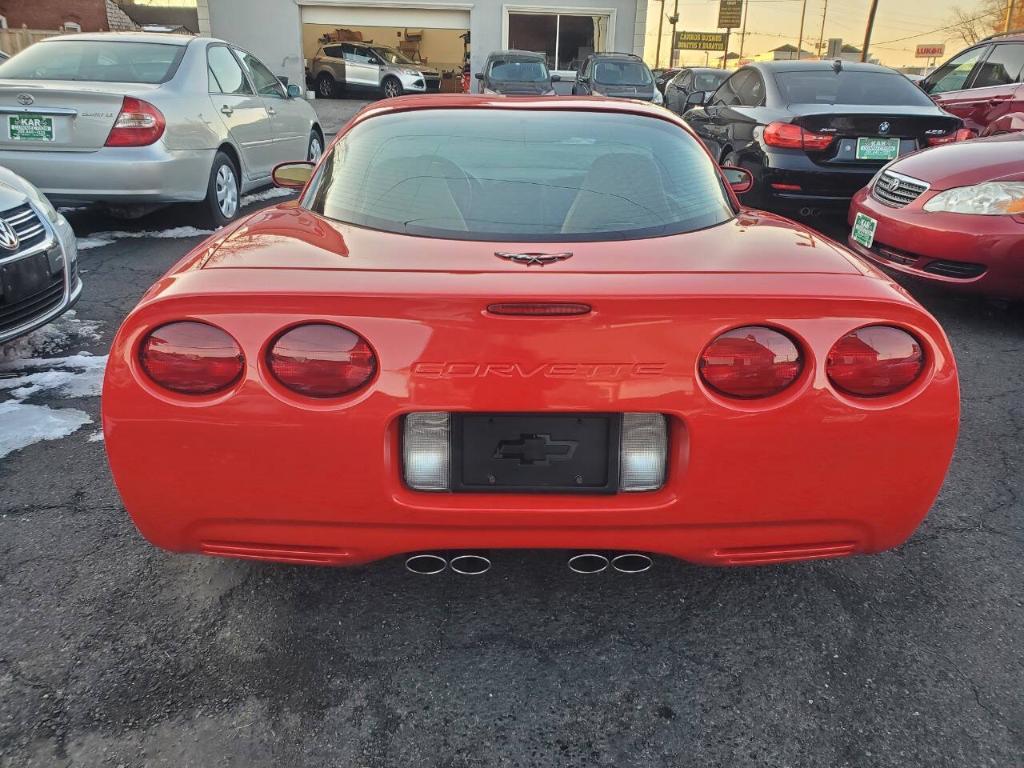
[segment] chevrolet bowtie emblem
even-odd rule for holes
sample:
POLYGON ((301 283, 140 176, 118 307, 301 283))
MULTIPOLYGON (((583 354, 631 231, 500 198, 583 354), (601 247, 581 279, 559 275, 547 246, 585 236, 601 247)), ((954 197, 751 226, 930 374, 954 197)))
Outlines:
POLYGON ((542 253, 536 252, 524 253, 502 252, 495 252, 494 256, 510 261, 528 266, 537 265, 542 266, 556 262, 567 260, 573 256, 573 252, 549 253, 542 253))
POLYGON ((503 440, 498 443, 493 458, 517 460, 520 466, 549 466, 551 461, 566 461, 572 459, 578 444, 576 441, 563 441, 553 440, 549 434, 521 434, 517 440, 503 440))

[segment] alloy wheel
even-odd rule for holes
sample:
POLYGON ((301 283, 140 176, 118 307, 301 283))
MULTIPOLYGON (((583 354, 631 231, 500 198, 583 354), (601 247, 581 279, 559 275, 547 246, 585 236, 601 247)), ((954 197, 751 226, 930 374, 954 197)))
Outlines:
POLYGON ((400 93, 398 84, 393 80, 387 80, 384 85, 384 93, 386 97, 391 98, 397 97, 400 93))
POLYGON ((216 178, 216 194, 218 207, 221 213, 225 218, 230 219, 234 217, 238 210, 239 198, 237 181, 233 169, 226 164, 219 167, 216 178))
POLYGON ((321 141, 319 136, 315 135, 311 137, 308 150, 308 156, 306 159, 314 163, 318 162, 323 152, 321 141))

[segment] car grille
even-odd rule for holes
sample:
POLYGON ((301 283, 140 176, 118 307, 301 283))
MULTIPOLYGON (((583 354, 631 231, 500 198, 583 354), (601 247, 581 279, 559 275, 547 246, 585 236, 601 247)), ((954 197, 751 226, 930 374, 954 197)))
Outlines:
POLYGON ((987 269, 985 265, 973 263, 937 260, 929 263, 924 267, 924 271, 930 273, 952 278, 965 279, 975 278, 983 274, 987 269))
POLYGON ((0 213, 0 218, 12 227, 19 237, 19 245, 13 250, 0 249, 0 259, 4 259, 25 251, 43 242, 46 238, 46 231, 44 225, 35 212, 27 203, 0 213))
POLYGON ((46 314, 60 305, 64 297, 64 278, 63 271, 55 276, 52 282, 42 289, 32 294, 18 298, 14 301, 8 303, 0 298, 0 332, 18 327, 31 321, 32 319, 46 314))
POLYGON ((929 184, 888 171, 884 171, 872 188, 872 196, 891 207, 902 208, 915 200, 928 189, 929 184))

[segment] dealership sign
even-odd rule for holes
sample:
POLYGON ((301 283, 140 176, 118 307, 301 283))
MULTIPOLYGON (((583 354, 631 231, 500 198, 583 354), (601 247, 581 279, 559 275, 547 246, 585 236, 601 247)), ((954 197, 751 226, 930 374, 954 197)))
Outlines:
POLYGON ((718 28, 735 28, 741 26, 743 4, 743 0, 720 0, 719 16, 718 23, 718 28))
POLYGON ((676 36, 675 47, 682 50, 696 50, 725 52, 727 33, 708 32, 678 31, 676 36))
POLYGON ((916 46, 916 51, 915 56, 918 58, 935 58, 944 57, 945 53, 945 44, 921 44, 916 46))

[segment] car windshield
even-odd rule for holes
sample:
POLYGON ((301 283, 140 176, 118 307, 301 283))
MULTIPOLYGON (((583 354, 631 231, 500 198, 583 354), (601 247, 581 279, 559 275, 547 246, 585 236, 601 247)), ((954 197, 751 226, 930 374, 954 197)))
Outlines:
POLYGON ((599 83, 607 85, 648 85, 652 83, 652 76, 646 65, 638 61, 598 61, 595 66, 594 80, 599 83))
POLYGON ((899 73, 843 70, 838 73, 830 69, 825 70, 778 72, 776 78, 783 101, 788 104, 826 104, 900 106, 928 106, 934 104, 920 89, 899 73))
POLYGON ((546 65, 540 60, 496 60, 492 63, 489 75, 490 79, 501 82, 545 82, 550 78, 546 65))
POLYGON ((692 136, 670 122, 653 117, 617 113, 462 108, 425 110, 382 115, 361 121, 337 142, 302 200, 307 208, 334 220, 370 228, 418 236, 485 241, 568 241, 632 239, 682 233, 717 225, 735 215, 714 164, 692 136))
POLYGON ((185 50, 181 45, 158 43, 97 40, 60 39, 37 43, 0 65, 0 79, 82 81, 156 84, 167 81, 172 77, 185 50))
POLYGON ((415 62, 407 58, 394 49, 383 47, 373 47, 372 50, 386 63, 396 65, 415 65, 415 62))
POLYGON ((716 90, 721 83, 728 77, 729 73, 696 73, 694 80, 694 90, 705 91, 711 91, 716 90))

